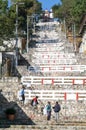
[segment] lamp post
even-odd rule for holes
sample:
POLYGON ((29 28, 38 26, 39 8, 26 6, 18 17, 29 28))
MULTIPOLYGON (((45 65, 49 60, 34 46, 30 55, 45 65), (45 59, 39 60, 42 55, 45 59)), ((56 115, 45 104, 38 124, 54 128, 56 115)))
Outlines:
POLYGON ((64 17, 64 26, 65 38, 65 40, 67 36, 66 35, 66 22, 64 17))
POLYGON ((29 34, 28 29, 29 25, 28 21, 29 23, 28 18, 30 16, 27 16, 27 48, 26 46, 27 50, 27 54, 28 52, 28 48, 29 38, 29 34))
POLYGON ((74 25, 74 50, 76 53, 76 31, 75 22, 74 25))
POLYGON ((29 49, 29 45, 28 45, 30 40, 29 31, 30 31, 29 26, 30 21, 32 18, 32 25, 33 23, 33 16, 28 16, 27 14, 27 40, 26 49, 28 54, 29 49))
POLYGON ((2 52, 0 52, 0 79, 2 76, 2 52))
POLYGON ((15 66, 18 66, 18 5, 25 4, 23 3, 17 2, 15 3, 16 5, 16 40, 15 51, 16 51, 15 54, 16 52, 15 57, 15 66))
POLYGON ((35 19, 35 15, 37 14, 34 14, 33 16, 33 20, 34 30, 34 34, 35 32, 35 21, 36 23, 35 19))
POLYGON ((15 54, 16 52, 15 57, 15 66, 19 65, 18 64, 18 3, 16 3, 16 49, 15 47, 16 51, 15 54))
POLYGON ((72 28, 73 41, 74 52, 76 52, 76 34, 75 23, 73 23, 72 28))

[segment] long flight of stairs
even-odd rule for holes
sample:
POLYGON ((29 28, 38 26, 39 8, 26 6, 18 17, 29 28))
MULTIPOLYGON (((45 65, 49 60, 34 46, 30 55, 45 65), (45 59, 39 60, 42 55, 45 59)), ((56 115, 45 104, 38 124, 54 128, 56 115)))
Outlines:
MULTIPOLYGON (((85 117, 84 112, 85 108, 81 109, 81 111, 78 110, 78 90, 80 90, 80 92, 85 89, 86 84, 85 79, 83 80, 76 80, 80 77, 78 76, 84 77, 85 75, 85 68, 81 71, 82 68, 79 68, 79 64, 80 66, 82 65, 85 67, 86 67, 86 63, 84 61, 83 64, 82 63, 82 56, 79 54, 75 54, 73 49, 73 45, 66 40, 64 36, 60 31, 61 30, 60 27, 57 27, 57 32, 53 31, 50 32, 46 30, 45 32, 39 32, 40 40, 40 42, 36 43, 35 48, 34 47, 32 53, 30 53, 30 58, 27 57, 29 56, 25 56, 26 60, 29 61, 30 65, 28 68, 28 72, 31 73, 32 80, 31 85, 35 87, 35 93, 37 89, 41 91, 44 90, 51 90, 53 91, 54 89, 59 91, 67 90, 67 89, 71 91, 71 93, 73 93, 73 90, 76 90, 76 97, 74 94, 67 94, 67 100, 69 100, 69 102, 67 101, 59 101, 62 105, 62 109, 66 107, 68 109, 62 112, 62 115, 64 115, 61 121, 64 120, 65 116, 64 112, 66 111, 67 117, 67 121, 71 121, 82 120, 82 119, 80 119, 82 114, 80 113, 83 113, 83 116, 82 116, 84 122, 85 117), (54 84, 55 82, 54 78, 59 76, 61 77, 65 77, 64 76, 68 78, 73 76, 74 77, 79 77, 76 79, 72 80, 72 86, 71 84, 67 85, 68 80, 64 85, 61 84, 57 85, 54 84), (38 77, 43 77, 43 78, 40 85, 38 84, 36 85, 37 81, 34 77, 40 78, 38 77), (52 71, 52 74, 51 71, 52 66, 54 70, 55 70, 55 66, 59 68, 60 67, 63 65, 63 70, 62 70, 52 71), (71 71, 73 70, 73 66, 77 67, 75 71, 71 71), (51 81, 50 82, 49 77, 53 77, 53 80, 51 81), (75 116, 71 114, 74 110, 75 112, 75 116), (67 106, 63 105, 62 102, 66 102, 66 105, 67 106), (56 43, 52 41, 57 40, 57 43, 56 43), (67 111, 70 109, 71 112, 69 113, 67 111), (72 107, 70 102, 72 102, 72 107), (48 76, 48 80, 46 80, 47 78, 48 76), (47 38, 45 36, 46 34, 47 38), (77 111, 78 115, 76 113, 77 111), (54 79, 54 83, 53 81, 54 79), (34 83, 35 81, 35 85, 34 83), (53 86, 52 84, 53 82, 53 86), (76 108, 75 106, 76 104, 76 108), (54 40, 51 40, 52 39, 54 40), (75 101, 72 101, 73 100, 75 101)), ((24 82, 24 78, 22 82, 23 83, 28 82, 30 81, 29 78, 30 77, 26 75, 26 79, 28 79, 24 82)), ((64 99, 65 100, 66 100, 65 96, 64 99)), ((64 84, 64 79, 63 82, 64 84)), ((86 97, 86 92, 85 95, 86 97)), ((83 100, 82 98, 81 100, 83 100)), ((40 99, 40 96, 39 97, 40 99)), ((52 102, 52 99, 51 100, 52 102)), ((46 105, 46 102, 45 103, 46 105)), ((80 106, 79 107, 80 109, 80 106)))
MULTIPOLYGON (((72 70, 70 66, 74 65, 78 65, 80 62, 80 61, 73 51, 73 45, 69 43, 68 42, 65 38, 64 34, 62 32, 61 34, 61 29, 59 23, 57 26, 57 33, 56 30, 47 30, 39 32, 39 37, 38 41, 40 41, 40 43, 37 43, 34 48, 30 48, 29 51, 29 55, 27 54, 23 54, 23 55, 25 59, 28 63, 28 66, 18 66, 18 68, 17 68, 19 72, 22 77, 26 76, 29 77, 37 76, 42 77, 44 78, 49 76, 50 77, 77 76, 84 76, 85 72, 81 73, 80 71, 74 72, 70 70, 72 70), (50 71, 51 68, 55 69, 55 66, 60 66, 58 67, 59 69, 62 65, 64 66, 63 70, 59 71, 50 71), (50 42, 52 43, 47 43, 50 42), (56 44, 55 42, 56 40, 56 44), (68 67, 69 65, 69 69, 68 67)), ((73 110, 77 107, 78 108, 78 101, 72 101, 74 99, 68 95, 68 97, 70 100, 71 101, 60 100, 59 101, 61 105, 62 109, 61 108, 60 118, 56 124, 55 120, 52 113, 51 120, 49 121, 46 120, 46 116, 42 114, 41 108, 46 104, 49 99, 47 100, 42 100, 42 102, 41 103, 41 99, 39 95, 39 103, 38 107, 39 111, 34 113, 34 111, 30 104, 30 98, 27 98, 27 97, 31 95, 26 96, 27 102, 26 103, 24 106, 18 100, 17 102, 20 108, 25 112, 28 117, 27 119, 16 119, 13 121, 9 121, 5 119, 2 119, 0 122, 0 127, 1 129, 12 130, 28 130, 26 129, 35 130, 82 130, 82 129, 85 130, 86 128, 86 124, 85 120, 86 118, 86 114, 85 116, 83 112, 84 119, 81 118, 80 120, 81 115, 68 115, 70 114, 72 110, 76 113, 78 109, 73 110), (65 110, 68 110, 71 109, 71 111, 69 113, 65 110), (78 119, 75 118, 79 117, 78 118, 78 119), (73 106, 70 105, 72 104, 73 106)), ((77 89, 83 90, 85 89, 85 85, 84 84, 84 88, 82 84, 73 85, 64 85, 60 84, 60 85, 51 84, 50 80, 46 82, 40 82, 43 83, 39 85, 37 84, 31 84, 31 88, 29 88, 26 86, 27 91, 31 91, 33 92, 37 90, 42 91, 51 90, 51 91, 55 90, 62 91, 67 89, 71 91, 74 90, 79 90, 77 89)), ((56 100, 50 99, 51 103, 54 104, 56 100)), ((51 26, 50 23, 48 23, 48 26, 51 26)), ((79 102, 79 104, 81 103, 81 106, 83 101, 81 102, 79 102)), ((85 100, 84 102, 84 106, 86 104, 85 100)), ((45 26, 45 24, 41 26, 45 26)), ((23 81, 22 79, 22 83, 24 83, 23 81)), ((80 106, 79 107, 81 110, 80 106)))

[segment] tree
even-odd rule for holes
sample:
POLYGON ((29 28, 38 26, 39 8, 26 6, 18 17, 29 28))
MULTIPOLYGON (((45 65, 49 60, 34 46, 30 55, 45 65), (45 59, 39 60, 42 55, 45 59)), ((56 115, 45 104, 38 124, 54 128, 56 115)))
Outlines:
POLYGON ((55 18, 58 17, 58 11, 61 5, 60 4, 58 5, 54 5, 52 8, 54 15, 55 18))
POLYGON ((57 6, 53 6, 54 10, 54 14, 55 12, 57 16, 62 20, 65 18, 66 22, 68 28, 70 28, 71 24, 75 23, 77 26, 77 28, 79 28, 80 20, 83 14, 86 13, 86 0, 61 0, 62 4, 58 7, 59 6, 55 7, 57 6))
POLYGON ((18 0, 12 0, 12 4, 13 3, 11 7, 10 8, 10 17, 11 15, 13 19, 14 16, 14 20, 16 15, 15 6, 14 3, 19 2, 17 3, 23 2, 24 4, 23 5, 19 5, 18 8, 18 28, 20 32, 20 34, 22 30, 26 31, 27 24, 26 26, 27 22, 27 14, 29 16, 33 16, 31 15, 40 13, 42 9, 41 4, 42 3, 40 3, 36 0, 20 0, 22 1, 18 0), (15 14, 13 13, 14 11, 15 13, 15 14))
POLYGON ((10 19, 9 19, 8 15, 9 17, 8 8, 8 4, 7 0, 2 1, 4 0, 0 0, 0 13, 1 11, 0 16, 0 46, 2 44, 3 40, 8 39, 13 35, 13 31, 11 30, 13 30, 13 26, 11 25, 13 25, 13 21, 10 19))
POLYGON ((3 40, 5 40, 15 37, 15 31, 16 15, 16 4, 14 3, 18 2, 22 2, 25 4, 23 5, 19 5, 18 8, 18 31, 20 35, 23 29, 24 32, 25 30, 26 32, 27 16, 27 15, 31 16, 33 13, 37 13, 41 11, 42 10, 41 5, 37 0, 20 0, 22 1, 18 0, 12 0, 12 3, 10 7, 8 9, 8 0, 0 0, 0 44, 4 43, 3 42, 3 40))

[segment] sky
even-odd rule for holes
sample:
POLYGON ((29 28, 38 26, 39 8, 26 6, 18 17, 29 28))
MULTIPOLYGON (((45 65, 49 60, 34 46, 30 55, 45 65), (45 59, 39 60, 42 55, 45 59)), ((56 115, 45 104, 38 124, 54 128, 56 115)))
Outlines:
MULTIPOLYGON (((53 5, 61 3, 61 1, 59 0, 37 0, 42 3, 42 9, 44 10, 48 9, 46 10, 50 10, 53 5)), ((8 0, 8 7, 10 4, 10 0, 8 0)))
POLYGON ((50 10, 53 5, 61 3, 61 1, 59 0, 37 0, 42 3, 42 9, 44 10, 48 9, 46 10, 50 10))

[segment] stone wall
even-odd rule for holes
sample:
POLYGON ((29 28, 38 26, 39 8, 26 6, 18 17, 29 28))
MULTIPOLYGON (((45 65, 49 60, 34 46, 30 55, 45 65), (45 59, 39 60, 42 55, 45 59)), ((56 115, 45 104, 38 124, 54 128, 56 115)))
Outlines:
MULTIPOLYGON (((15 79, 15 82, 13 82, 9 80, 11 82, 9 82, 5 80, 2 82, 0 82, 0 118, 5 118, 5 116, 4 112, 6 108, 10 107, 14 107, 16 109, 17 113, 17 114, 16 118, 21 119, 19 118, 23 119, 21 118, 25 119, 23 118, 27 119, 30 115, 31 117, 31 113, 33 113, 33 111, 30 104, 30 100, 28 100, 28 101, 23 107, 20 100, 19 102, 18 96, 19 95, 17 95, 20 88, 20 83, 17 79, 17 83, 15 79)), ((84 101, 60 101, 59 99, 59 102, 61 105, 60 119, 62 120, 66 119, 65 120, 75 121, 75 120, 79 121, 83 121, 86 120, 86 115, 85 111, 86 107, 86 101, 82 100, 84 101)), ((38 108, 39 114, 35 116, 42 116, 41 109, 46 103, 47 105, 47 101, 44 100, 42 101, 41 102, 39 98, 39 103, 38 108)), ((51 100, 50 101, 52 106, 52 108, 55 103, 55 101, 51 100)), ((53 109, 52 110, 52 119, 54 115, 53 109)), ((40 87, 39 85, 40 89, 42 89, 41 86, 40 87)), ((43 88, 46 89, 46 87, 43 88)), ((27 87, 26 89, 28 89, 27 87)), ((53 87, 52 88, 53 90, 53 87)))

